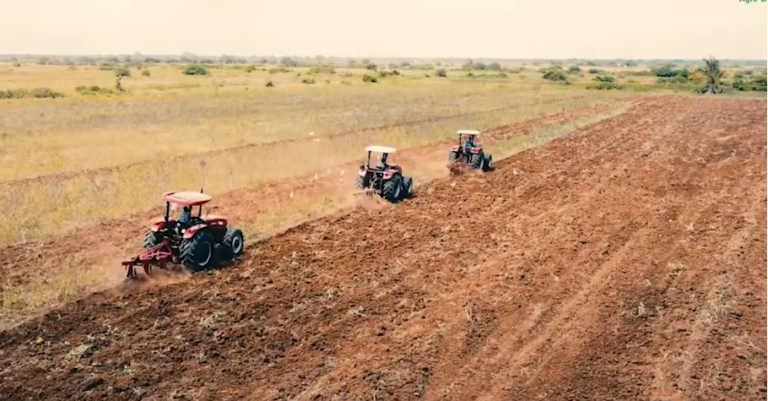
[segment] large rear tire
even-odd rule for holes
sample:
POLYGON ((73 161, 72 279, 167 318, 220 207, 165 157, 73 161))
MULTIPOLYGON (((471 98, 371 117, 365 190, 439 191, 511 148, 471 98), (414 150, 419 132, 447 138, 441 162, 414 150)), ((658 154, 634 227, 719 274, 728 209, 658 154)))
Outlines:
POLYGON ((206 269, 214 264, 214 254, 215 242, 211 233, 206 230, 202 230, 197 232, 192 238, 183 241, 180 248, 180 259, 185 268, 192 273, 206 269))
POLYGON ((400 198, 402 191, 402 177, 399 175, 394 175, 391 179, 384 183, 382 191, 382 196, 386 199, 392 202, 396 201, 400 198))
POLYGON ((405 198, 411 198, 412 194, 413 186, 413 181, 412 177, 404 177, 403 179, 404 197, 405 198))
POLYGON ((492 156, 490 155, 488 155, 485 162, 485 171, 488 171, 492 169, 493 168, 492 161, 492 156))
POLYGON ((457 152, 451 151, 449 154, 448 159, 449 163, 452 163, 457 161, 458 159, 459 161, 459 153, 457 152))
POLYGON ((229 257, 234 258, 240 257, 243 253, 244 249, 244 237, 242 231, 239 229, 235 229, 229 228, 226 233, 223 240, 223 245, 226 250, 229 257))
POLYGON ((472 157, 471 162, 474 169, 482 170, 483 169, 484 161, 484 156, 482 152, 475 154, 472 155, 472 157))

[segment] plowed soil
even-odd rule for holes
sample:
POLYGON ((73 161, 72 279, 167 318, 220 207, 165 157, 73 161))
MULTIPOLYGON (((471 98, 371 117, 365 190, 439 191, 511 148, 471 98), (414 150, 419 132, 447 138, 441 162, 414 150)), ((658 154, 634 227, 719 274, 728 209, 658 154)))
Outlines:
POLYGON ((421 187, 416 198, 397 205, 361 209, 308 223, 247 248, 247 256, 235 267, 195 276, 184 282, 94 295, 0 334, 0 400, 104 399, 109 400, 469 400, 757 400, 766 398, 766 101, 663 96, 644 102, 618 117, 578 131, 565 138, 497 163, 496 171, 436 181, 421 187))

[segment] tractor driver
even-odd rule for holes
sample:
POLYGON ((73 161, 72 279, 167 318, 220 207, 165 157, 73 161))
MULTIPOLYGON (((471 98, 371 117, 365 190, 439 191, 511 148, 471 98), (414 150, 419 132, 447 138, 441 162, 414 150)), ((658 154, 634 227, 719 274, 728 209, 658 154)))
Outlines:
POLYGON ((378 168, 383 170, 387 168, 387 162, 386 164, 387 154, 384 154, 379 157, 379 164, 378 162, 377 168, 378 168))
POLYGON ((191 217, 191 207, 189 206, 185 206, 178 220, 181 225, 185 227, 190 223, 191 217))
POLYGON ((475 135, 468 135, 465 144, 465 148, 468 149, 475 147, 474 140, 475 135))

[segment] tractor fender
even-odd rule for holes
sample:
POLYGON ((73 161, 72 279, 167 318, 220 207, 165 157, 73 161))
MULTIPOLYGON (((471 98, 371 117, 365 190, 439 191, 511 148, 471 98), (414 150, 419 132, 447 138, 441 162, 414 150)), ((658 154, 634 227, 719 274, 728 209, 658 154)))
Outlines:
POLYGON ((470 152, 473 154, 477 154, 481 152, 482 152, 482 147, 475 147, 470 150, 470 152))
POLYGON ((199 224, 186 229, 183 235, 183 239, 189 239, 193 237, 198 231, 207 227, 207 224, 199 224))
POLYGON ((383 174, 383 179, 390 179, 396 174, 401 174, 402 171, 401 168, 397 167, 397 168, 390 169, 385 171, 383 174))
POLYGON ((164 219, 159 219, 155 221, 154 221, 150 229, 153 232, 158 232, 164 230, 167 226, 175 224, 175 220, 170 220, 166 222, 164 219))
POLYGON ((367 176, 368 172, 368 170, 366 169, 363 169, 359 170, 359 176, 363 177, 367 176))
POLYGON ((460 145, 455 145, 451 147, 451 151, 454 152, 459 152, 460 148, 460 145))

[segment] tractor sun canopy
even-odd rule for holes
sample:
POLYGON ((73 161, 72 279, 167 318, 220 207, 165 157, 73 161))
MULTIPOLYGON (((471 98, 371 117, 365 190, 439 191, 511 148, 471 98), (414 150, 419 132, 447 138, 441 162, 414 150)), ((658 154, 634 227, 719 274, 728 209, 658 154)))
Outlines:
POLYGON ((182 206, 195 206, 202 205, 211 201, 213 198, 205 194, 196 192, 188 191, 184 191, 180 192, 173 192, 165 193, 162 197, 162 201, 182 206))

